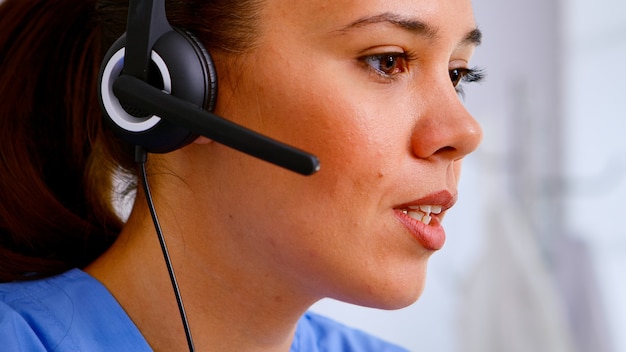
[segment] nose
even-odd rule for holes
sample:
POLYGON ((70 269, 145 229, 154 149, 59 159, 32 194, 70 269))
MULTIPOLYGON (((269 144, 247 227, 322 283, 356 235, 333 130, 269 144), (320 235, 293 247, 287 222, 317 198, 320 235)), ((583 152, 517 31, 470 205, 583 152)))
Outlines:
POLYGON ((476 149, 482 139, 482 129, 478 123, 467 110, 459 97, 448 81, 446 86, 441 89, 431 91, 423 107, 425 107, 417 118, 411 138, 412 151, 416 157, 423 159, 442 158, 450 160, 459 160, 476 149))

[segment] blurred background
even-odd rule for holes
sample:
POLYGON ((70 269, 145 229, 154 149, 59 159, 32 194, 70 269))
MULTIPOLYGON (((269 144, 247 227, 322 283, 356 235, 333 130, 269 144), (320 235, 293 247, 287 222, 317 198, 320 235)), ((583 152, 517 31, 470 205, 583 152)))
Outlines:
POLYGON ((466 87, 466 105, 484 127, 485 139, 479 150, 465 160, 458 205, 445 217, 448 239, 444 249, 432 256, 425 293, 419 301, 406 309, 389 312, 353 306, 329 300, 321 301, 313 309, 408 347, 412 351, 457 352, 626 352, 626 280, 626 215, 621 200, 626 194, 626 136, 624 66, 626 62, 626 0, 473 0, 477 23, 485 35, 472 63, 487 70, 487 79, 483 84, 466 87))

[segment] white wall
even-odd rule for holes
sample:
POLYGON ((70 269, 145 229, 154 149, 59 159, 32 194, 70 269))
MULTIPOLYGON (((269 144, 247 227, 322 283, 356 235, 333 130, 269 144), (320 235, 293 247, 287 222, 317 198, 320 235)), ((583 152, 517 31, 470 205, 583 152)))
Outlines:
POLYGON ((620 68, 626 63, 626 2, 622 0, 598 0, 594 1, 572 0, 563 8, 567 19, 564 23, 565 42, 564 51, 566 59, 563 68, 563 89, 565 93, 564 109, 568 118, 566 147, 567 153, 566 173, 570 179, 566 201, 568 230, 591 248, 600 296, 595 305, 598 310, 604 311, 608 318, 610 337, 615 352, 626 351, 626 338, 623 331, 626 321, 626 232, 624 198, 626 194, 626 115, 625 111, 626 91, 620 68))

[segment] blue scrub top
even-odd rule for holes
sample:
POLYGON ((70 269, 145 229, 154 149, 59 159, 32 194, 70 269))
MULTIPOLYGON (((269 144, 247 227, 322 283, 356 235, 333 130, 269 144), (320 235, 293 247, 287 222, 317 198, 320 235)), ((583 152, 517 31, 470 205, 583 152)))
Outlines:
MULTIPOLYGON (((152 351, 148 343, 117 301, 101 283, 86 273, 78 269, 74 269, 63 274, 46 279, 24 282, 0 284, 0 351, 26 351, 30 352, 47 351, 131 351, 135 352, 152 351)), ((407 350, 309 311, 300 319, 290 352, 343 351, 407 352, 407 350)))

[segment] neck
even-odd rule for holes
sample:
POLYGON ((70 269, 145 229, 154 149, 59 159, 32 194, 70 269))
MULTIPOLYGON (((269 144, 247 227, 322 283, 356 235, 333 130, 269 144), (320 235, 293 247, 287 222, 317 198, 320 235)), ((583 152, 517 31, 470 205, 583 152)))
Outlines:
MULTIPOLYGON (((196 350, 289 351, 290 346, 298 319, 315 300, 298 295, 276 273, 247 261, 244 253, 240 253, 229 241, 221 241, 219 236, 212 236, 203 226, 187 227, 184 222, 167 216, 168 211, 159 214, 187 315, 196 350)), ((169 276, 151 219, 142 199, 138 199, 127 225, 113 247, 85 270, 104 284, 127 312, 146 339, 156 351, 185 351, 187 344, 180 315, 169 276)))

